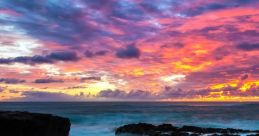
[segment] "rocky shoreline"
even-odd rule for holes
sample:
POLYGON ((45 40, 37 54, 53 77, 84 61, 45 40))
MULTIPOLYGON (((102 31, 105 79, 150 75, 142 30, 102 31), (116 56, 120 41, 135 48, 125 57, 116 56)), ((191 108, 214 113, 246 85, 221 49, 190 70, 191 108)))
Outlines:
POLYGON ((157 126, 155 125, 144 123, 139 123, 137 124, 130 124, 122 126, 116 129, 115 134, 117 136, 240 136, 238 135, 247 136, 259 136, 259 130, 255 131, 238 129, 226 128, 227 129, 219 128, 204 128, 193 126, 189 126, 177 127, 170 124, 162 124, 157 126))
POLYGON ((0 111, 0 135, 3 136, 69 136, 70 126, 70 120, 67 118, 60 117, 49 114, 29 113, 30 112, 9 111, 0 111))
MULTIPOLYGON (((69 136, 69 133, 71 124, 69 119, 48 114, 33 113, 16 111, 0 111, 0 135, 3 136, 69 136)), ((139 123, 137 124, 131 124, 125 125, 120 127, 115 130, 115 136, 240 136, 259 136, 259 130, 247 130, 228 128, 205 128, 193 126, 187 126, 177 127, 170 124, 166 124, 156 125, 144 123, 139 123)))

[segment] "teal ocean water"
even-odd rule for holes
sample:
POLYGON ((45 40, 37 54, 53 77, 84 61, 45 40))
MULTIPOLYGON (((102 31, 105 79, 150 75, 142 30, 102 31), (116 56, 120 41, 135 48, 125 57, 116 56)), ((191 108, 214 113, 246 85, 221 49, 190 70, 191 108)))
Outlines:
POLYGON ((50 113, 70 118, 72 125, 70 136, 114 136, 114 129, 125 124, 143 122, 156 124, 167 123, 171 123, 177 126, 188 125, 194 125, 204 127, 236 128, 244 129, 259 130, 259 103, 182 103, 148 102, 59 102, 25 102, 21 103, 17 102, 2 102, 0 105, 0 110, 25 111, 44 113, 50 113))

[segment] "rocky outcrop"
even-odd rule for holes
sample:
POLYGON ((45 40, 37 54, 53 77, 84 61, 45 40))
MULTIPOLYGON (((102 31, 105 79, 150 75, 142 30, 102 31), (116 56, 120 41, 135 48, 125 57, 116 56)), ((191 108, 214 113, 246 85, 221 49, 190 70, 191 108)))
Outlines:
POLYGON ((0 135, 3 136, 69 136, 70 124, 70 123, 69 119, 51 115, 52 114, 47 114, 31 113, 27 112, 9 111, 0 111, 0 135))
POLYGON ((237 129, 233 129, 229 128, 225 129, 219 128, 203 128, 199 127, 191 126, 176 127, 170 124, 164 124, 156 126, 151 124, 141 123, 137 124, 133 124, 125 125, 116 129, 116 133, 115 131, 116 136, 125 135, 129 135, 131 134, 135 136, 200 136, 204 135, 209 136, 232 136, 241 135, 239 134, 250 136, 254 135, 255 136, 259 136, 259 131, 254 131, 237 129))

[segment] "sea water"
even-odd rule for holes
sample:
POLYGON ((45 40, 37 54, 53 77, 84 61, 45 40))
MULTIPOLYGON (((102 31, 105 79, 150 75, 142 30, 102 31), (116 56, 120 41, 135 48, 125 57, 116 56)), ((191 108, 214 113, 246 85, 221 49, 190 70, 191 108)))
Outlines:
POLYGON ((16 102, 2 102, 0 105, 0 110, 25 111, 44 113, 49 113, 69 118, 72 124, 70 134, 70 136, 114 136, 114 132, 116 128, 125 124, 142 122, 155 124, 170 123, 176 126, 189 125, 193 125, 203 127, 228 128, 234 128, 255 130, 259 130, 259 103, 195 103, 155 102, 22 102, 24 103, 16 102))

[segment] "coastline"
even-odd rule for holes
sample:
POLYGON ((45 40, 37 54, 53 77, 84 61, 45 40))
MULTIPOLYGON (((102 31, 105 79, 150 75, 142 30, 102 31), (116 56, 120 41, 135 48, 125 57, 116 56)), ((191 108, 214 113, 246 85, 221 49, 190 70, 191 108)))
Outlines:
POLYGON ((0 135, 3 136, 69 136, 70 126, 71 124, 69 119, 67 118, 61 117, 54 115, 50 114, 34 113, 23 111, 0 111, 0 135))
POLYGON ((117 136, 124 136, 128 135, 141 136, 240 136, 238 135, 247 136, 259 136, 259 130, 245 130, 241 129, 225 128, 208 128, 193 126, 186 126, 178 127, 174 126, 171 124, 166 124, 156 125, 145 123, 140 123, 136 124, 130 124, 122 126, 116 129, 115 134, 117 136))
POLYGON ((259 130, 258 109, 258 103, 187 103, 155 102, 139 102, 135 103, 129 102, 109 102, 105 103, 101 102, 42 102, 21 102, 15 103, 0 103, 0 109, 7 111, 27 111, 31 113, 45 113, 55 115, 62 117, 69 118, 71 122, 70 136, 115 136, 115 129, 121 126, 128 124, 143 122, 156 125, 163 124, 172 124, 177 127, 188 126, 195 126, 205 128, 205 127, 214 128, 230 128, 248 130, 259 130))

